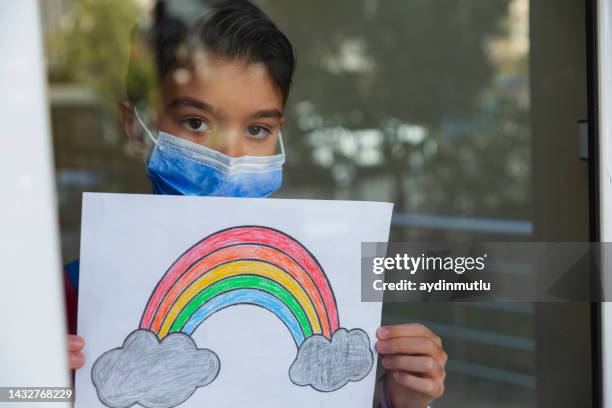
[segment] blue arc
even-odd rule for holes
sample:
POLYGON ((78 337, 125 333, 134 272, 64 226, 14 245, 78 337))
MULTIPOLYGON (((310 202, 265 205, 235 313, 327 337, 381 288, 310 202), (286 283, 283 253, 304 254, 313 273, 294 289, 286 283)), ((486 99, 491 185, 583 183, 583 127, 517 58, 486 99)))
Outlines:
POLYGON ((226 292, 211 299, 199 308, 189 319, 184 326, 181 331, 186 334, 191 336, 192 334, 200 324, 214 313, 227 307, 239 304, 250 304, 262 307, 272 312, 286 325, 298 347, 299 347, 304 340, 304 335, 297 319, 287 306, 274 296, 266 292, 255 289, 238 289, 232 291, 226 292))

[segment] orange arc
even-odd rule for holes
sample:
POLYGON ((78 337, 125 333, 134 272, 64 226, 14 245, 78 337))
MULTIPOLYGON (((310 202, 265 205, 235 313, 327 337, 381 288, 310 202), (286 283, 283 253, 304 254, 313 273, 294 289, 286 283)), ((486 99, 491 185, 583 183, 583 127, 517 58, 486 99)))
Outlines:
POLYGON ((300 265, 283 252, 268 246, 253 244, 243 244, 224 247, 205 256, 187 270, 171 288, 163 299, 154 317, 151 329, 154 333, 159 333, 166 316, 172 306, 184 290, 194 281, 220 264, 238 260, 252 259, 266 261, 282 268, 298 282, 300 283, 311 300, 317 313, 323 333, 326 337, 331 338, 330 323, 328 319, 328 314, 321 296, 312 279, 300 265))

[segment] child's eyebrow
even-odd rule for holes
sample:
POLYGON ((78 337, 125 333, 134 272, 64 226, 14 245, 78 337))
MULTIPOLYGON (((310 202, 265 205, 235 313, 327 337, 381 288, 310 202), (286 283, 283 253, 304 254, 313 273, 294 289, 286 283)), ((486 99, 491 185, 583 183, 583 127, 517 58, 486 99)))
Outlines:
MULTIPOLYGON (((193 107, 212 114, 219 114, 215 108, 211 105, 205 102, 189 97, 181 97, 175 98, 168 104, 168 109, 174 108, 178 106, 184 106, 193 107)), ((268 118, 274 118, 279 119, 283 117, 283 113, 277 109, 267 109, 258 111, 249 117, 249 119, 268 118)))
POLYGON ((276 109, 271 109, 267 110, 262 110, 255 113, 250 117, 251 119, 260 118, 280 118, 283 116, 282 112, 276 109))
POLYGON ((181 97, 179 98, 174 98, 168 105, 168 109, 170 109, 179 106, 187 106, 194 107, 203 111, 211 113, 215 113, 214 107, 202 101, 197 100, 189 97, 181 97))

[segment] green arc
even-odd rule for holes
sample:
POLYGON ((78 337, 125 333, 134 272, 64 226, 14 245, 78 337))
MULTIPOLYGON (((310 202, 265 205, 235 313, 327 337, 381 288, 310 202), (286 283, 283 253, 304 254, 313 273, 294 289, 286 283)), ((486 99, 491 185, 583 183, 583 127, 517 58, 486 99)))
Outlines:
POLYGON ((193 314, 204 304, 214 297, 233 290, 244 289, 256 289, 264 291, 276 297, 284 303, 294 315, 299 323, 305 337, 311 336, 313 331, 307 316, 297 299, 285 288, 281 285, 267 278, 257 275, 240 275, 221 280, 199 292, 181 311, 171 326, 170 333, 181 331, 183 327, 193 314))

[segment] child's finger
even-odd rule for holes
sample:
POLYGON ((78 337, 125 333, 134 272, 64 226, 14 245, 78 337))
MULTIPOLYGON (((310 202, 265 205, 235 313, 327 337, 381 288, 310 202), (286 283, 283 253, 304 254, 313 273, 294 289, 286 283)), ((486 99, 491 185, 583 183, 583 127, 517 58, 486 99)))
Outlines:
POLYGON ((417 323, 407 323, 405 324, 401 324, 385 326, 380 327, 377 331, 377 337, 380 339, 387 339, 399 337, 429 337, 440 346, 442 346, 441 338, 424 325, 417 323))
POLYGON ((376 350, 382 354, 413 354, 430 356, 435 358, 441 362, 445 359, 443 349, 432 339, 428 337, 402 337, 400 338, 393 338, 386 340, 382 340, 376 343, 376 350))
POLYGON ((424 395, 428 396, 429 398, 436 399, 442 395, 444 391, 444 385, 442 381, 431 379, 418 377, 408 373, 400 371, 393 371, 392 376, 394 381, 424 395))
POLYGON ((69 335, 68 338, 68 350, 72 352, 75 351, 79 351, 83 349, 84 345, 84 340, 82 337, 74 335, 69 335))
POLYGON ((440 378, 444 376, 444 368, 441 363, 435 359, 430 357, 418 356, 397 355, 393 356, 386 356, 382 358, 382 366, 389 370, 399 370, 407 372, 422 374, 429 378, 440 378))
POLYGON ((69 365, 70 369, 76 369, 81 368, 84 364, 85 361, 83 353, 79 352, 70 352, 69 355, 69 365))

